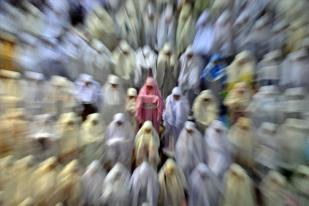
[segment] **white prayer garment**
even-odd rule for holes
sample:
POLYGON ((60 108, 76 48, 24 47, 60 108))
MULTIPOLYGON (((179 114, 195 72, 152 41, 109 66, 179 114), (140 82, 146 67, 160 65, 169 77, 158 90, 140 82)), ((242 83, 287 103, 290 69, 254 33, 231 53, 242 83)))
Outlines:
POLYGON ((77 153, 79 146, 79 118, 74 114, 76 113, 63 113, 59 118, 57 125, 57 130, 59 138, 58 141, 58 154, 60 158, 62 161, 67 162, 67 160, 72 160, 77 154, 77 153))
POLYGON ((1 192, 1 197, 0 197, 3 204, 8 205, 13 205, 14 195, 14 194, 16 190, 16 177, 14 173, 15 170, 14 165, 14 161, 13 156, 8 155, 8 156, 3 157, 0 161, 1 170, 0 174, 1 192))
POLYGON ((153 49, 157 50, 158 49, 157 44, 157 32, 158 18, 158 14, 154 4, 155 3, 150 1, 146 3, 146 7, 145 8, 142 12, 143 22, 143 35, 144 45, 148 45, 153 49))
POLYGON ((158 205, 158 201, 160 185, 159 184, 158 176, 155 170, 154 169, 148 162, 144 161, 141 165, 136 168, 133 173, 130 182, 130 184, 132 200, 131 204, 132 206, 136 206, 143 205, 144 202, 146 202, 150 205, 154 206, 158 205))
POLYGON ((176 54, 177 58, 181 53, 185 51, 185 50, 192 42, 194 37, 195 31, 195 20, 193 15, 193 11, 191 5, 188 3, 184 3, 186 4, 182 5, 178 20, 176 34, 176 49, 177 47, 176 54))
POLYGON ((309 185, 309 170, 308 166, 304 165, 299 165, 301 166, 298 166, 292 179, 292 184, 295 188, 296 196, 297 202, 298 200, 299 205, 306 205, 308 202, 308 197, 309 193, 308 189, 309 185))
POLYGON ((168 97, 167 96, 165 109, 163 113, 163 118, 165 130, 164 137, 164 148, 173 153, 174 153, 176 143, 179 135, 189 115, 190 109, 189 103, 186 97, 182 93, 180 88, 179 87, 175 87, 170 95, 168 97))
POLYGON ((228 133, 228 138, 230 143, 231 151, 234 161, 244 166, 248 166, 252 165, 253 161, 254 136, 252 129, 251 123, 250 119, 249 119, 245 117, 240 117, 237 121, 230 129, 228 133))
POLYGON ((91 14, 89 14, 86 20, 86 27, 92 36, 93 37, 100 40, 106 45, 108 49, 112 50, 116 47, 117 43, 117 37, 116 26, 114 23, 113 19, 110 15, 101 5, 97 5, 91 14))
POLYGON ((100 199, 102 192, 102 187, 106 173, 103 169, 99 160, 94 160, 87 168, 85 172, 81 178, 82 192, 82 200, 83 204, 96 206, 100 206, 101 201, 100 199))
POLYGON ((97 113, 93 113, 88 115, 86 120, 84 122, 81 127, 81 136, 82 154, 83 164, 86 166, 92 162, 93 160, 102 158, 105 148, 105 137, 104 139, 105 126, 101 116, 97 113))
POLYGON ((188 178, 194 168, 200 163, 205 163, 207 162, 206 151, 205 143, 203 139, 202 134, 197 130, 195 125, 193 122, 187 121, 183 129, 180 134, 176 144, 176 148, 175 152, 176 152, 175 158, 176 156, 176 161, 179 166, 183 171, 186 177, 187 178, 188 178))
POLYGON ((177 25, 174 8, 173 9, 173 4, 168 4, 164 9, 161 15, 158 23, 157 36, 157 42, 158 50, 161 50, 165 44, 165 43, 169 42, 171 45, 171 47, 175 47, 176 27, 177 25))
POLYGON ((220 180, 222 179, 224 174, 228 168, 231 162, 231 158, 229 148, 229 143, 227 137, 227 130, 223 123, 217 120, 214 120, 209 126, 205 132, 205 136, 204 138, 206 142, 207 146, 207 150, 208 164, 209 168, 213 174, 217 176, 220 180))
POLYGON ((199 128, 203 131, 212 123, 212 121, 216 120, 218 116, 218 104, 216 99, 211 91, 212 90, 205 90, 200 93, 200 95, 194 100, 193 109, 192 107, 194 117, 196 121, 199 128))
MULTIPOLYGON (((276 138, 277 132, 277 125, 273 123, 267 122, 263 122, 260 128, 257 130, 256 139, 257 144, 255 150, 255 160, 257 164, 261 166, 260 171, 261 175, 265 175, 268 171, 273 169, 277 169, 278 157, 278 139, 276 138)), ((258 165, 257 168, 258 170, 258 165)))
POLYGON ((189 183, 190 183, 189 188, 189 206, 217 206, 219 205, 219 201, 222 195, 222 190, 223 188, 216 176, 210 169, 206 164, 200 163, 193 171, 190 176, 189 183))
POLYGON ((199 83, 199 75, 201 70, 203 66, 203 64, 200 58, 195 54, 194 54, 191 46, 188 46, 188 47, 185 52, 181 55, 180 60, 180 73, 178 79, 178 84, 184 93, 188 92, 189 98, 188 98, 191 103, 193 98, 192 96, 196 95, 198 93, 199 83))
POLYGON ((136 106, 137 90, 134 88, 128 88, 127 93, 126 103, 125 110, 128 117, 133 128, 134 129, 136 129, 137 122, 136 121, 135 115, 136 111, 136 106))
POLYGON ((306 50, 303 49, 290 53, 283 63, 282 65, 282 69, 280 81, 280 85, 285 88, 294 87, 302 87, 309 88, 309 84, 307 80, 309 75, 309 66, 308 54, 306 50), (293 68, 293 70, 290 69, 293 68))
POLYGON ((177 206, 181 205, 186 201, 185 192, 187 192, 187 183, 184 175, 182 171, 176 164, 173 159, 168 159, 165 163, 161 169, 159 173, 160 192, 159 195, 159 205, 166 205, 177 206))
POLYGON ((118 138, 122 137, 123 138, 129 142, 134 142, 134 131, 129 120, 127 118, 125 114, 121 113, 118 113, 114 115, 113 120, 108 126, 105 133, 105 137, 108 141, 108 139, 118 138))
POLYGON ((75 92, 76 98, 79 103, 86 104, 91 104, 96 107, 99 106, 101 98, 101 91, 99 83, 95 81, 91 75, 83 74, 81 74, 79 78, 75 83, 75 92))
POLYGON ((131 200, 130 191, 130 173, 127 168, 120 163, 117 163, 109 172, 105 178, 102 188, 101 204, 108 206, 120 206, 129 204, 130 200, 131 200))
POLYGON ((223 206, 240 206, 238 205, 254 206, 256 205, 254 192, 253 183, 249 176, 247 174, 245 170, 238 165, 236 164, 232 164, 228 172, 226 173, 225 178, 225 186, 223 198, 223 206))
POLYGON ((126 41, 133 47, 131 48, 137 49, 140 44, 141 40, 141 35, 142 21, 140 17, 139 19, 139 13, 138 8, 137 8, 132 0, 127 0, 124 7, 121 8, 116 15, 116 20, 120 34, 121 39, 126 39, 126 41))
POLYGON ((262 185, 261 183, 260 188, 262 192, 262 198, 265 205, 266 206, 281 206, 285 204, 286 200, 287 182, 286 178, 282 175, 279 173, 275 171, 270 171, 267 175, 267 176, 263 178, 262 185))
POLYGON ((122 40, 119 44, 117 48, 113 51, 113 57, 112 57, 114 65, 114 74, 115 74, 120 78, 121 78, 125 87, 125 88, 133 85, 134 73, 136 69, 136 54, 135 52, 126 41, 122 40))
POLYGON ((160 141, 159 136, 156 130, 153 126, 151 121, 146 121, 138 132, 135 138, 135 155, 136 165, 137 165, 141 164, 144 160, 148 161, 154 168, 156 168, 160 160, 159 153, 158 149, 159 151, 160 141))
POLYGON ((135 72, 134 79, 134 85, 137 87, 141 87, 144 83, 146 79, 150 74, 150 71, 155 80, 157 76, 157 54, 151 49, 149 45, 145 45, 144 47, 140 48, 136 51, 136 68, 134 68, 135 72))
POLYGON ((176 84, 178 76, 178 64, 174 52, 170 43, 166 43, 163 47, 159 54, 157 62, 157 72, 156 79, 161 92, 163 98, 166 98, 170 93, 172 89, 176 84))
POLYGON ((103 93, 102 91, 103 96, 102 101, 103 102, 102 109, 103 117, 106 124, 108 124, 112 121, 113 117, 116 113, 123 112, 124 112, 125 96, 125 94, 123 90, 120 78, 114 75, 109 75, 107 81, 103 87, 103 93))
POLYGON ((290 169, 294 169, 297 165, 305 163, 304 155, 304 151, 305 143, 308 133, 307 121, 298 119, 294 119, 288 118, 281 126, 278 131, 278 135, 279 157, 279 166, 283 168, 290 169))

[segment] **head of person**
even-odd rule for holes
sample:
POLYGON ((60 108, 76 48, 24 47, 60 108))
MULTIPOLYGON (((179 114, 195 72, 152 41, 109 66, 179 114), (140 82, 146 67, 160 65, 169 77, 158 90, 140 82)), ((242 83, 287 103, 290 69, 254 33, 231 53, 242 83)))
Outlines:
POLYGON ((118 78, 116 75, 109 75, 108 78, 108 83, 110 84, 111 88, 116 89, 118 89, 120 82, 119 76, 118 78))
POLYGON ((146 121, 143 126, 144 130, 145 133, 150 134, 152 132, 153 126, 152 122, 150 121, 146 121))
POLYGON ((173 98, 175 101, 179 101, 181 99, 182 95, 181 89, 179 87, 175 87, 172 91, 173 98))
POLYGON ((137 90, 134 88, 129 88, 127 91, 127 96, 129 100, 131 100, 136 99, 137 95, 137 90))
POLYGON ((195 124, 193 122, 189 121, 188 120, 185 124, 185 129, 188 135, 189 134, 190 135, 194 133, 195 128, 195 124))
POLYGON ((124 124, 126 119, 124 114, 122 113, 118 113, 114 115, 114 121, 116 125, 116 126, 120 127, 124 124))

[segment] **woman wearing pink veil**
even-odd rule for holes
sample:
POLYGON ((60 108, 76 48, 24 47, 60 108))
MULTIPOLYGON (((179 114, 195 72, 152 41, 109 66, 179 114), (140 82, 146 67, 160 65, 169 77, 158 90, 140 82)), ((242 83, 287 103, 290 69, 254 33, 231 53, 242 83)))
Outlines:
POLYGON ((139 124, 141 125, 147 120, 152 122, 154 126, 158 133, 159 133, 160 124, 164 107, 164 102, 161 93, 157 84, 153 78, 154 77, 148 77, 145 82, 145 83, 141 89, 137 98, 137 102, 136 117, 139 124))

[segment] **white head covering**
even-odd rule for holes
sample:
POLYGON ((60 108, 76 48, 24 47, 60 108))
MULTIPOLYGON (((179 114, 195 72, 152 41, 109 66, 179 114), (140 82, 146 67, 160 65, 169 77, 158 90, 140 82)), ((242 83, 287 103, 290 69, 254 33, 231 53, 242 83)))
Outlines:
POLYGON ((121 81, 118 76, 113 75, 109 75, 107 81, 103 87, 103 101, 105 105, 120 105, 124 103, 125 94, 122 87, 121 82, 121 81), (117 85, 117 88, 112 88, 113 83, 115 85, 117 85))
POLYGON ((132 96, 136 97, 137 95, 137 90, 134 88, 128 88, 127 92, 127 96, 132 96))
POLYGON ((128 141, 129 142, 133 142, 134 136, 134 132, 130 122, 123 113, 118 113, 114 115, 113 120, 108 126, 105 135, 106 139, 120 138, 121 137, 128 141))
POLYGON ((82 133, 81 137, 82 141, 84 144, 91 143, 98 141, 102 141, 104 137, 104 123, 100 116, 101 115, 97 113, 93 113, 88 115, 86 120, 82 125, 82 133))
POLYGON ((156 172, 150 164, 146 162, 143 162, 142 164, 135 169, 133 173, 130 181, 130 185, 132 193, 132 206, 136 206, 140 205, 145 202, 147 202, 151 205, 157 205, 158 203, 159 189, 159 185, 158 176, 156 172))

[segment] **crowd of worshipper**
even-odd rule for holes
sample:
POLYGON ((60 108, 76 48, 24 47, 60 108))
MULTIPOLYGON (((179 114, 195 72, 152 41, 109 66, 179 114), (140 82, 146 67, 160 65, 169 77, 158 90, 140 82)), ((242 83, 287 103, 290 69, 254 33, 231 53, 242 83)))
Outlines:
POLYGON ((0 6, 0 205, 9 206, 219 206, 304 206, 309 204, 309 24, 309 1, 302 0, 126 0, 2 0, 0 6))

